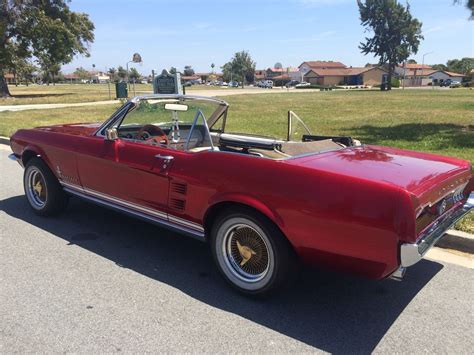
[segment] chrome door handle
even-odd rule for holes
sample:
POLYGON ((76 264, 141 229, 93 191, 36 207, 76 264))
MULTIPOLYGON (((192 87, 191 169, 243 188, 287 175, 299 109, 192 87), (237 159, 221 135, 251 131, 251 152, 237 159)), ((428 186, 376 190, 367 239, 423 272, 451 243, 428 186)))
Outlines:
POLYGON ((166 155, 162 155, 159 154, 155 155, 155 158, 164 160, 165 163, 167 163, 174 159, 174 156, 166 155))

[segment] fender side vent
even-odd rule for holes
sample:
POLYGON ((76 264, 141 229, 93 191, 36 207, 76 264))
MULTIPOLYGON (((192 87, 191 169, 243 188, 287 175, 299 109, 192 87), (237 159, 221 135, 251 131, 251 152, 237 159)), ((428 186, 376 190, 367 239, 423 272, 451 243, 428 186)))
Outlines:
POLYGON ((174 198, 170 198, 170 208, 181 211, 184 211, 185 207, 185 200, 174 198))
POLYGON ((178 182, 172 182, 171 185, 171 192, 180 194, 185 195, 186 195, 187 191, 187 184, 178 182))

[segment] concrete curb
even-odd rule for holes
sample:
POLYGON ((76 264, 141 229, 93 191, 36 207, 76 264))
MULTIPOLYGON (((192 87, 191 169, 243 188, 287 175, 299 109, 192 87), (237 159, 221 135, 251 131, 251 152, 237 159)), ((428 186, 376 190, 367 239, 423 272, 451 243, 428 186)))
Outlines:
MULTIPOLYGON (((452 229, 447 231, 443 238, 442 238, 437 242, 436 246, 441 248, 452 249, 462 252, 467 253, 474 254, 474 235, 469 233, 463 232, 452 229)), ((0 144, 2 144, 10 146, 10 141, 8 137, 0 136, 0 144)))
POLYGON ((439 240, 436 244, 437 247, 456 250, 460 251, 465 253, 474 254, 474 235, 469 233, 464 232, 455 230, 448 230, 444 237, 439 240))

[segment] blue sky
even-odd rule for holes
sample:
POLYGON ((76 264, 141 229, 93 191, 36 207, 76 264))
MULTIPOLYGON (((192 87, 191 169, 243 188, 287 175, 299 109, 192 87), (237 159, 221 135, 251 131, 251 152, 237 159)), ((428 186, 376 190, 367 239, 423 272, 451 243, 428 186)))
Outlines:
MULTIPOLYGON (((297 66, 306 60, 336 60, 354 66, 362 66, 369 62, 377 62, 372 57, 362 55, 357 46, 364 37, 364 30, 360 24, 356 0, 222 0, 218 1, 200 0, 142 0, 138 1, 112 0, 72 0, 71 6, 73 10, 88 13, 95 24, 95 40, 90 49, 91 58, 79 57, 62 68, 64 73, 70 72, 80 66, 90 70, 95 63, 97 70, 125 65, 134 52, 141 53, 144 63, 136 68, 143 74, 149 74, 152 69, 160 70, 174 66, 180 69, 191 64, 196 71, 209 71, 211 62, 218 68, 228 61, 236 51, 248 50, 257 64, 257 69, 271 67, 276 62, 280 62, 285 66, 297 66)), ((448 59, 459 58, 467 56, 474 57, 474 21, 467 21, 469 13, 463 6, 453 6, 451 0, 411 0, 410 4, 413 15, 422 22, 425 39, 414 59, 421 63, 423 53, 433 52, 425 57, 426 63, 445 63, 448 59)))

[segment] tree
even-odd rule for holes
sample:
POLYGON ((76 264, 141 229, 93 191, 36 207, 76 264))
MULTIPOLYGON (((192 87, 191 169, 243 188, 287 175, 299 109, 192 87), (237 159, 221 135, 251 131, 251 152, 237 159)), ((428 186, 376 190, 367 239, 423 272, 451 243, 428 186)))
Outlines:
POLYGON ((177 69, 175 67, 171 67, 169 71, 169 74, 173 74, 173 75, 177 73, 177 69))
POLYGON ((131 82, 136 82, 141 76, 141 75, 136 68, 131 68, 129 71, 129 80, 133 81, 131 82))
POLYGON ((194 69, 189 65, 188 65, 184 67, 184 75, 187 76, 193 76, 195 73, 194 69))
POLYGON ((211 63, 211 68, 212 74, 214 71, 215 64, 213 63, 211 63))
POLYGON ((465 74, 465 75, 469 75, 471 70, 474 68, 474 58, 465 57, 459 60, 457 59, 448 60, 446 65, 448 71, 465 74))
MULTIPOLYGON (((470 11, 471 14, 469 19, 472 20, 474 20, 474 0, 465 0, 465 3, 466 8, 470 11)), ((464 1, 464 0, 454 0, 454 3, 457 4, 462 4, 464 1)))
POLYGON ((274 68, 277 69, 282 69, 283 67, 282 63, 278 62, 274 64, 274 68))
POLYGON ((110 81, 114 81, 114 83, 117 79, 117 70, 113 67, 108 69, 108 74, 110 78, 110 81))
POLYGON ((253 82, 254 78, 256 63, 252 59, 250 55, 247 51, 242 51, 234 54, 233 58, 228 62, 222 66, 224 80, 228 81, 232 80, 241 81, 242 83, 242 88, 244 85, 244 81, 247 80, 247 82, 253 82))
POLYGON ((409 4, 405 7, 396 0, 365 0, 365 2, 358 0, 361 24, 369 31, 373 32, 373 38, 365 37, 365 43, 361 42, 359 47, 364 55, 371 53, 379 57, 379 65, 387 65, 388 71, 388 76, 387 89, 391 90, 391 81, 394 70, 397 64, 404 62, 412 53, 417 54, 420 42, 423 38, 421 31, 422 23, 411 15, 409 4))
POLYGON ((94 39, 93 31, 94 27, 87 14, 70 11, 68 4, 69 0, 1 0, 0 6, 0 97, 10 96, 5 78, 6 70, 11 67, 14 56, 25 59, 35 57, 43 70, 53 77, 59 72, 58 66, 71 62, 74 56, 79 54, 89 56, 88 46, 94 39))
POLYGON ((80 68, 76 68, 76 71, 75 69, 74 74, 78 76, 80 80, 86 80, 90 78, 90 75, 88 71, 82 67, 78 67, 80 68))
POLYGON ((119 66, 117 70, 117 76, 122 80, 124 80, 127 76, 127 71, 121 66, 119 66))
POLYGON ((447 66, 443 64, 435 64, 430 66, 433 68, 431 69, 436 70, 442 70, 440 71, 448 70, 447 66))
POLYGON ((417 61, 414 59, 408 59, 407 63, 410 64, 417 64, 417 61))
POLYGON ((48 85, 51 83, 55 84, 58 78, 57 77, 61 75, 60 72, 61 66, 58 64, 53 63, 53 64, 50 63, 46 65, 39 61, 40 63, 40 67, 42 71, 42 75, 43 81, 45 81, 48 85))
POLYGON ((15 65, 16 65, 14 74, 18 77, 19 80, 24 82, 27 86, 29 82, 33 80, 33 78, 34 74, 37 69, 37 67, 30 61, 23 58, 22 58, 18 60, 15 65))

